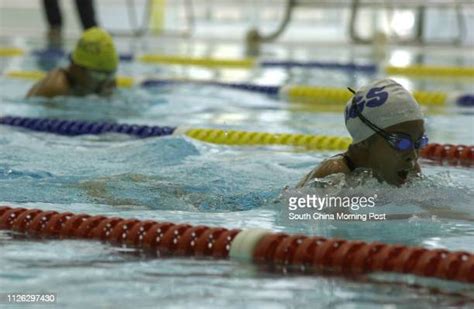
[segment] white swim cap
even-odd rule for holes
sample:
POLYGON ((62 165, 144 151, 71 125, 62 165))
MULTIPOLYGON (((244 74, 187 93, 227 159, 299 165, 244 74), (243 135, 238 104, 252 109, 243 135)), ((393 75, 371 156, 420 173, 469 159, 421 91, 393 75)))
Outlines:
POLYGON ((375 81, 359 89, 356 93, 346 105, 345 114, 345 121, 346 127, 352 138, 354 143, 360 142, 375 134, 375 131, 362 122, 358 116, 353 102, 357 105, 358 109, 363 116, 378 127, 382 129, 404 122, 423 119, 423 115, 418 104, 412 95, 398 83, 390 79, 384 79, 375 81))

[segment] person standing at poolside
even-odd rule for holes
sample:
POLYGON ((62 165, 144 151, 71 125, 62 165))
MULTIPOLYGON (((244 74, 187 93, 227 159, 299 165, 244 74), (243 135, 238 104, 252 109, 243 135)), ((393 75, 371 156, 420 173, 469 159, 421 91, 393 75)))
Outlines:
MULTIPOLYGON (((46 20, 48 24, 48 31, 47 36, 49 43, 53 46, 57 46, 61 45, 62 37, 62 33, 63 19, 59 3, 59 0, 43 0, 43 4, 46 20)), ((94 0, 76 0, 75 3, 80 19, 83 30, 98 26, 94 6, 94 0)))
POLYGON ((346 127, 352 138, 352 143, 346 152, 325 160, 298 183, 297 187, 303 187, 313 179, 320 178, 337 173, 350 174, 359 167, 372 170, 374 176, 378 179, 393 185, 400 186, 406 182, 408 178, 421 172, 420 166, 417 161, 419 154, 419 149, 427 145, 428 139, 424 131, 424 117, 417 102, 409 92, 399 84, 390 79, 382 79, 374 82, 358 90, 347 104, 345 111, 345 121, 346 127))
POLYGON ((57 96, 82 96, 91 94, 104 95, 110 95, 116 87, 116 72, 119 60, 112 37, 104 30, 94 26, 83 33, 70 57, 70 65, 66 68, 58 68, 51 71, 41 80, 34 85, 28 92, 27 97, 35 96, 39 96, 51 98, 57 96))

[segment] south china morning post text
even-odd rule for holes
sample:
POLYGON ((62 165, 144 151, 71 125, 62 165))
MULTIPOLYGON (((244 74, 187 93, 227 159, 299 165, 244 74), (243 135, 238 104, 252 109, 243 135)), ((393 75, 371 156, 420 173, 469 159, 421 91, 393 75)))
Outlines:
POLYGON ((307 194, 303 196, 292 196, 288 197, 288 215, 287 219, 291 222, 326 220, 349 221, 382 221, 386 220, 386 214, 373 211, 376 204, 377 194, 369 196, 332 196, 326 195, 322 196, 307 194))

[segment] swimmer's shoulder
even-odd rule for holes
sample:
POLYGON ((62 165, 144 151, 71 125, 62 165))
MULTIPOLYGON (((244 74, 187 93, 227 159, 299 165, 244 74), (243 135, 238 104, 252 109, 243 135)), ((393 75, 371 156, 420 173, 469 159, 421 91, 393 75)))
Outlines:
POLYGON ((343 155, 336 155, 336 156, 329 158, 325 160, 308 174, 298 183, 296 187, 301 187, 311 180, 317 178, 323 178, 329 175, 338 173, 349 174, 351 173, 351 169, 348 167, 346 159, 343 155))
POLYGON ((50 98, 55 96, 68 95, 71 87, 66 71, 63 69, 58 68, 51 71, 41 80, 34 85, 28 92, 27 97, 36 96, 41 96, 50 98))

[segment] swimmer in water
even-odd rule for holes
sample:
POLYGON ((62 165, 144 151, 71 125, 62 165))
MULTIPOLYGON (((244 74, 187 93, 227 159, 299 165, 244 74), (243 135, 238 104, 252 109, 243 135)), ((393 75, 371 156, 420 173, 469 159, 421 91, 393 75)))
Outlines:
POLYGON ((358 168, 370 169, 375 177, 379 180, 397 186, 403 185, 410 176, 417 175, 422 171, 417 161, 419 154, 419 149, 427 145, 428 139, 425 133, 423 115, 418 104, 412 95, 398 83, 389 79, 382 79, 363 87, 356 92, 352 91, 354 95, 347 104, 345 110, 345 125, 352 138, 352 143, 346 152, 325 160, 298 183, 297 187, 303 187, 313 179, 325 177, 337 173, 350 174, 358 168))
POLYGON ((57 96, 82 96, 92 94, 102 95, 106 96, 111 94, 116 86, 116 82, 115 77, 118 64, 118 58, 112 37, 107 32, 102 29, 94 26, 83 33, 70 57, 70 65, 66 68, 58 68, 51 71, 41 80, 34 85, 28 92, 27 97, 35 96, 39 96, 51 98, 57 96))

